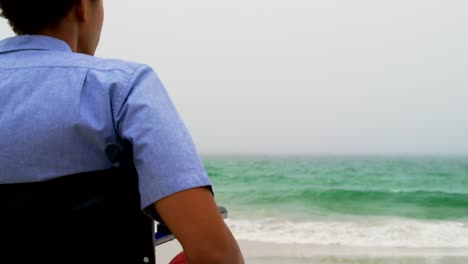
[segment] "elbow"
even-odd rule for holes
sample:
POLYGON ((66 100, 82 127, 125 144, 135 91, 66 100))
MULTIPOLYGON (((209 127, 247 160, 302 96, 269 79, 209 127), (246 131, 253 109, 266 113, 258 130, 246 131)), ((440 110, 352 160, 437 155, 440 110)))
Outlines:
POLYGON ((222 255, 211 254, 209 255, 199 256, 195 256, 191 257, 187 256, 188 263, 191 264, 207 263, 205 264, 219 264, 230 263, 226 257, 222 255))
POLYGON ((225 255, 221 254, 209 254, 211 255, 207 255, 194 258, 187 257, 188 262, 186 263, 193 264, 240 264, 244 264, 243 260, 234 256, 225 255))
POLYGON ((240 251, 236 243, 235 245, 231 245, 227 247, 213 247, 202 250, 196 251, 191 254, 186 254, 187 259, 189 264, 197 264, 201 263, 206 264, 244 264, 244 260, 240 251))

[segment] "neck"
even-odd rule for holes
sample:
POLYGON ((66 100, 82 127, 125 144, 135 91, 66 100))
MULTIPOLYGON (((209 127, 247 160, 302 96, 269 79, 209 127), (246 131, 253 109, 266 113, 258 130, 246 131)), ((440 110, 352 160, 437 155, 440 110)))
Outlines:
POLYGON ((47 28, 42 30, 38 32, 39 35, 43 35, 52 37, 58 39, 59 39, 67 43, 70 47, 73 52, 78 52, 79 45, 78 32, 77 27, 74 25, 70 23, 63 22, 53 28, 47 28))

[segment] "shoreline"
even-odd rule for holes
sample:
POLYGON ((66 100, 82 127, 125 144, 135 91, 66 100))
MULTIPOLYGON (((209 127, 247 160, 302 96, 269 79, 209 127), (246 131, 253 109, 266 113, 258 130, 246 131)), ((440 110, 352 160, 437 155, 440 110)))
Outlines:
MULTIPOLYGON (((308 244, 281 244, 266 242, 262 242, 243 240, 238 240, 239 245, 244 256, 246 263, 258 264, 277 263, 293 264, 302 263, 380 263, 384 264, 391 263, 405 263, 418 264, 422 263, 453 264, 463 264, 468 263, 468 248, 409 248, 375 247, 359 247, 332 245, 328 246, 308 244)), ((177 241, 171 241, 156 248, 158 264, 166 264, 183 249, 177 241)))

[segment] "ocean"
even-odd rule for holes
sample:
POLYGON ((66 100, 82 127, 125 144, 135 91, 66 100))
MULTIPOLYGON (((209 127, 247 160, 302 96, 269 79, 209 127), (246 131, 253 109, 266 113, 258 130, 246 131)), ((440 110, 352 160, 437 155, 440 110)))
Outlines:
POLYGON ((237 238, 242 240, 290 244, 310 244, 322 246, 334 245, 364 247, 439 248, 468 248, 468 157, 286 157, 251 156, 204 156, 203 161, 213 184, 216 202, 229 210, 229 217, 226 221, 237 238))

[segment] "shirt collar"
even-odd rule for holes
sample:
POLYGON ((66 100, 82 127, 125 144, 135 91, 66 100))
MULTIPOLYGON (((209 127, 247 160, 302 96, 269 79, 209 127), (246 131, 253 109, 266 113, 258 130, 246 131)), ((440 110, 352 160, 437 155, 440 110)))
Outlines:
POLYGON ((48 50, 66 52, 72 52, 70 46, 65 42, 61 40, 52 37, 41 35, 21 35, 19 36, 12 37, 0 41, 0 53, 4 53, 9 52, 25 50, 48 50))

